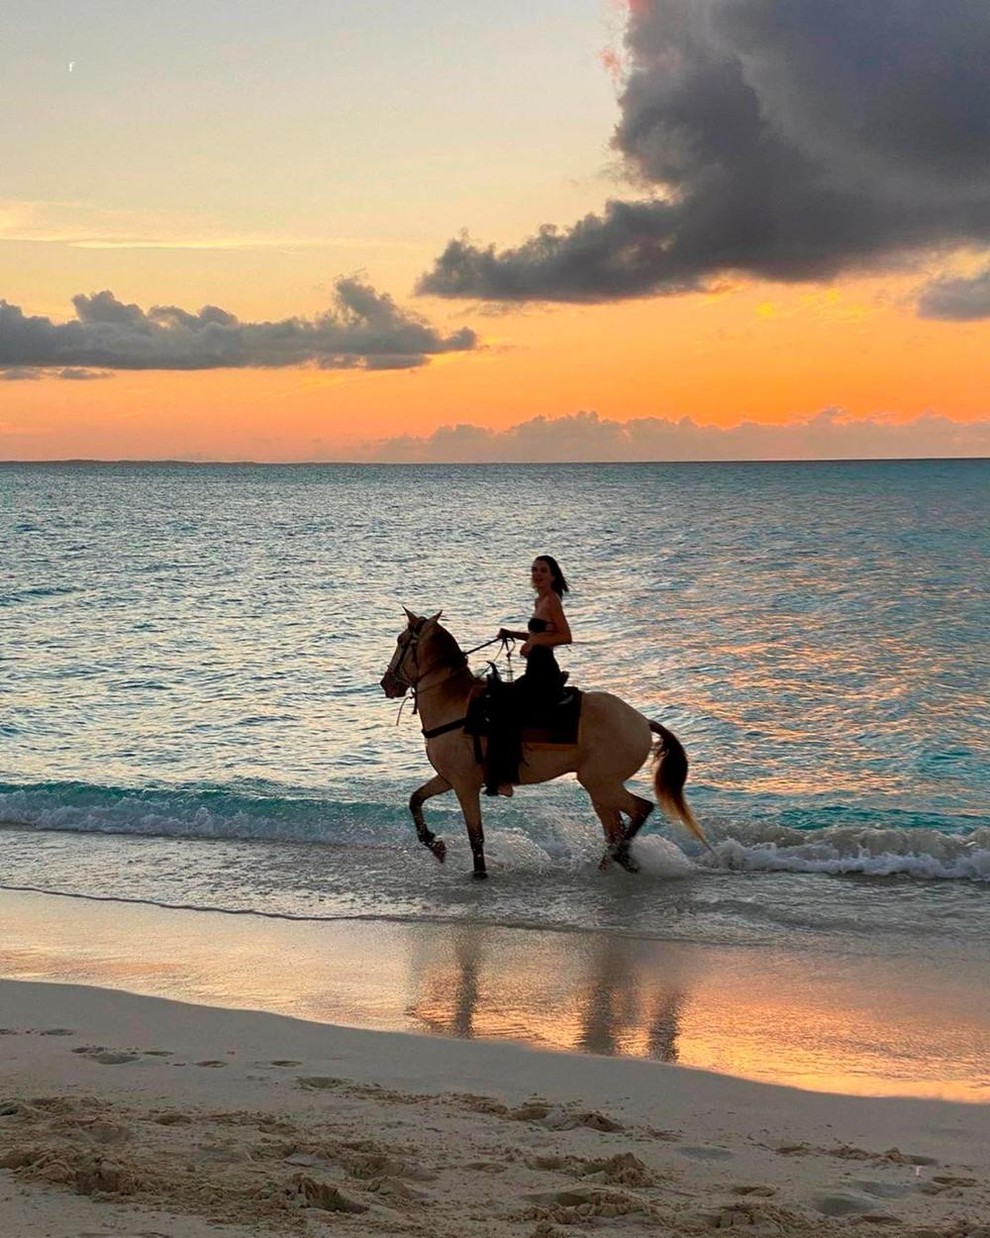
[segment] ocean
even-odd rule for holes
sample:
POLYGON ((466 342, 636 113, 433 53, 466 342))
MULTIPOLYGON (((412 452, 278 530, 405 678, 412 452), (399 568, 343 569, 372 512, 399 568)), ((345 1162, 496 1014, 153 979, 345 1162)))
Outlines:
MULTIPOLYGON (((301 919, 476 924, 665 941, 830 951, 841 956, 990 960, 990 706, 990 461, 917 461, 459 466, 16 464, 0 465, 0 888, 301 919), (529 565, 535 553, 555 554, 574 587, 566 603, 576 642, 559 658, 578 686, 612 690, 678 734, 692 761, 686 794, 716 854, 655 813, 636 847, 642 872, 600 871, 601 827, 572 777, 483 804, 491 880, 474 883, 465 832, 452 794, 426 804, 427 823, 449 843, 445 866, 417 844, 406 802, 429 772, 416 716, 384 697, 378 683, 409 609, 437 612, 466 649, 530 615, 529 565)), ((488 649, 471 660, 482 674, 488 649)))

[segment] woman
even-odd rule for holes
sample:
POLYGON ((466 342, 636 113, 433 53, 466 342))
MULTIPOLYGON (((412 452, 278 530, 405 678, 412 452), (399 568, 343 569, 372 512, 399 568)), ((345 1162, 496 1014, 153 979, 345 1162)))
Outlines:
POLYGON ((524 632, 501 628, 500 637, 522 640, 521 654, 527 663, 524 675, 497 694, 493 702, 493 732, 489 739, 486 767, 486 795, 511 794, 512 784, 519 781, 519 763, 521 755, 520 727, 526 723, 539 722, 540 716, 558 701, 566 676, 559 668, 554 653, 555 647, 572 643, 572 635, 562 604, 562 596, 570 589, 557 561, 551 555, 540 555, 534 559, 531 570, 531 583, 537 595, 533 613, 524 632))
POLYGON ((559 668, 553 650, 557 646, 572 643, 572 635, 562 604, 563 594, 569 592, 569 586, 556 560, 547 554, 535 557, 531 570, 531 583, 537 595, 533 613, 525 633, 501 628, 499 635, 525 641, 519 652, 527 661, 526 672, 516 684, 518 696, 522 698, 521 704, 531 704, 537 708, 542 704, 553 705, 565 678, 559 668))

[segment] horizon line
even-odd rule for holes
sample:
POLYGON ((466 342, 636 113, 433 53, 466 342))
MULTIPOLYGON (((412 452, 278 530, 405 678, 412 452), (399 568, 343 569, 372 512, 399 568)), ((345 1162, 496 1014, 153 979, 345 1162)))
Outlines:
POLYGON ((433 467, 531 467, 553 465, 581 465, 706 464, 759 464, 778 463, 801 464, 961 461, 989 461, 989 455, 933 455, 929 456, 845 456, 797 457, 677 458, 630 460, 624 459, 522 460, 472 460, 455 461, 433 460, 361 460, 345 459, 323 460, 221 460, 185 459, 176 457, 148 458, 128 458, 76 457, 33 459, 0 459, 0 466, 61 465, 144 465, 210 467, 393 467, 410 468, 433 467))

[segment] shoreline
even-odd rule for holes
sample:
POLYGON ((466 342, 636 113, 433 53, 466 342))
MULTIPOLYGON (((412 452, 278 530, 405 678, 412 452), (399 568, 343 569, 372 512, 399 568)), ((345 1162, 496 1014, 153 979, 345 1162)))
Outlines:
POLYGON ((913 1097, 980 1103, 990 1101, 990 1000, 981 966, 956 959, 949 968, 913 957, 840 957, 815 951, 696 945, 605 935, 497 928, 475 924, 380 921, 300 921, 0 890, 0 976, 15 980, 84 985, 209 1006, 267 1012, 334 1026, 427 1035, 448 1044, 464 1041, 523 1044, 532 1049, 681 1065, 742 1079, 832 1094, 913 1097))
POLYGON ((687 1235, 743 1224, 754 1234, 847 1234, 850 1221, 892 1225, 911 1235, 981 1235, 990 1207, 990 1107, 942 1101, 845 1097, 761 1084, 656 1062, 534 1051, 518 1045, 350 1029, 258 1012, 213 1008, 83 986, 0 980, 0 1232, 22 1235, 166 1231, 171 1238, 324 1233, 327 1222, 352 1234, 554 1238, 590 1223, 597 1233, 687 1235))

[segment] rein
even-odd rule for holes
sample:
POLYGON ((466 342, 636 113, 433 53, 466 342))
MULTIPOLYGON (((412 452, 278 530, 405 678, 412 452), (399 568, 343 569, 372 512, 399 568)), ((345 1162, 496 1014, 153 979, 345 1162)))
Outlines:
POLYGON ((495 637, 464 652, 465 658, 469 655, 494 644, 500 642, 506 647, 511 643, 511 638, 499 636, 495 637))

